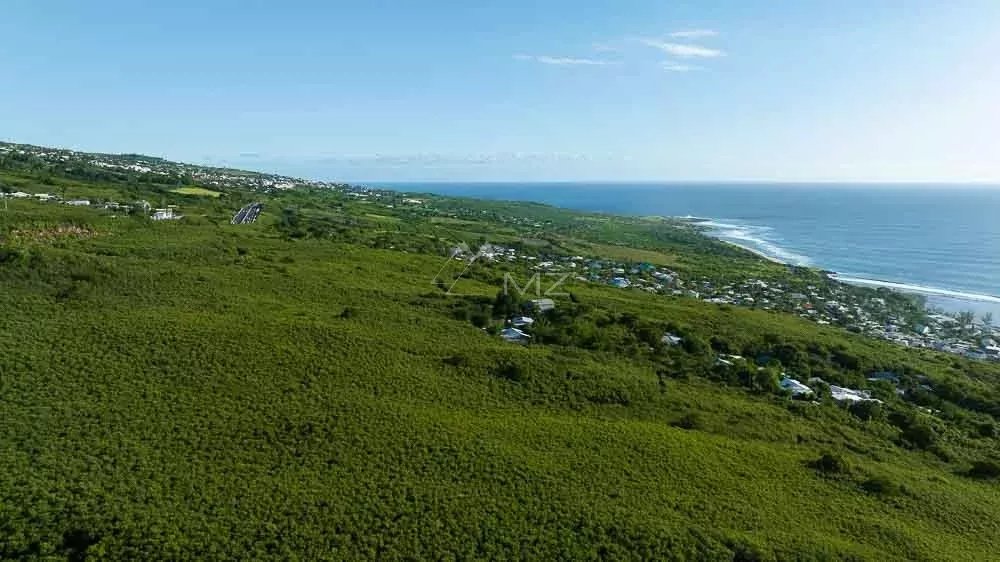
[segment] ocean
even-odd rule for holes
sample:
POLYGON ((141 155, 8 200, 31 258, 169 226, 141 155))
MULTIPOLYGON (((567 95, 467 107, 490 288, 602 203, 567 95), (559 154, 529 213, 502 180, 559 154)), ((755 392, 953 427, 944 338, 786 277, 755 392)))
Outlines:
POLYGON ((380 186, 406 191, 484 198, 540 202, 573 209, 623 214, 706 218, 712 235, 787 263, 812 266, 834 271, 842 281, 890 288, 926 295, 929 305, 952 312, 971 310, 980 315, 989 311, 1000 321, 1000 188, 951 185, 770 184, 660 183, 375 183, 380 186))

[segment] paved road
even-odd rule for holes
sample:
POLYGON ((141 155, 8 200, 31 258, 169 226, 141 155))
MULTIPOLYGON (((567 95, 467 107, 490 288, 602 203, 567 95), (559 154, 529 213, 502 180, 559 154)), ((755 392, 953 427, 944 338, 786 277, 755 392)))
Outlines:
POLYGON ((260 203, 251 203, 240 209, 233 217, 230 224, 250 224, 256 221, 262 211, 263 205, 260 203))

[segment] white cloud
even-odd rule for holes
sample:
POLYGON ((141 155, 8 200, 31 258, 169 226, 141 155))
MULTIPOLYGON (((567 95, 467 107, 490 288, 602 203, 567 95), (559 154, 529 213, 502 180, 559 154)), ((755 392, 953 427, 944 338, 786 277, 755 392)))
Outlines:
POLYGON ((610 53, 616 53, 622 51, 622 47, 619 43, 603 42, 599 42, 597 43, 593 43, 592 46, 593 50, 597 52, 610 53))
POLYGON ((559 57, 543 55, 525 55, 515 55, 514 58, 520 60, 530 60, 549 65, 566 65, 599 66, 617 64, 611 61, 597 59, 566 57, 559 57))
POLYGON ((690 65, 678 63, 670 61, 665 61, 661 65, 665 70, 673 72, 687 72, 701 69, 701 67, 690 65))
POLYGON ((648 39, 644 38, 638 40, 643 44, 663 51, 670 55, 681 58, 712 58, 726 56, 723 51, 696 45, 685 44, 666 42, 654 39, 648 39))
POLYGON ((670 37, 678 39, 698 39, 719 36, 718 32, 708 29, 692 29, 690 30, 683 30, 670 33, 670 37))

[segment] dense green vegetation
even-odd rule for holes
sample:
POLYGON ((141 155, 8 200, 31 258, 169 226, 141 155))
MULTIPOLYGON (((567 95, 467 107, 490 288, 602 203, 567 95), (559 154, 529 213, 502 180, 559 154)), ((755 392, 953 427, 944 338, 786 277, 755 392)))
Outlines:
POLYGON ((903 349, 791 316, 571 281, 553 312, 539 316, 530 345, 509 344, 494 336, 504 317, 520 309, 524 295, 506 298, 501 291, 503 272, 528 275, 518 262, 446 270, 447 283, 438 283, 448 248, 458 241, 503 243, 527 252, 557 251, 661 263, 693 275, 733 278, 754 275, 817 282, 817 272, 794 271, 713 241, 674 221, 578 214, 533 204, 481 202, 420 196, 427 204, 406 205, 399 194, 361 200, 339 191, 296 190, 265 195, 229 190, 217 198, 176 191, 176 183, 115 176, 86 177, 8 166, 0 185, 73 197, 180 204, 184 220, 154 222, 142 215, 14 199, 0 216, 0 559, 432 559, 988 560, 1000 553, 999 367, 932 352, 903 349), (775 386, 781 372, 872 391, 884 404, 847 407, 829 400, 792 400, 775 386), (230 226, 230 213, 254 199, 264 201, 265 213, 256 225, 230 226), (893 370, 906 394, 865 378, 876 370, 893 370), (734 366, 716 365, 719 352, 748 358, 734 366), (667 346, 659 338, 668 331, 683 337, 683 345, 667 346))

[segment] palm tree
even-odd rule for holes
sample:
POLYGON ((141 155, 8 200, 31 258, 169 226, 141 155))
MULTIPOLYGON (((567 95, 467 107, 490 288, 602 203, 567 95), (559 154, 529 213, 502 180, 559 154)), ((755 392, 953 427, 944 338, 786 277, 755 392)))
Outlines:
POLYGON ((970 326, 973 322, 975 318, 975 314, 971 311, 965 311, 958 313, 957 318, 959 325, 960 331, 964 334, 968 332, 970 326))
POLYGON ((985 312, 981 317, 981 321, 985 327, 991 327, 993 319, 993 314, 990 312, 985 312))

